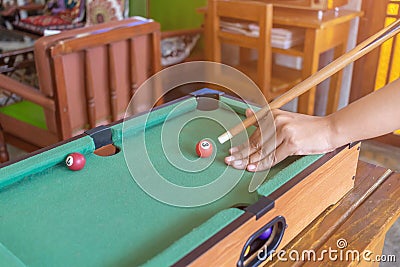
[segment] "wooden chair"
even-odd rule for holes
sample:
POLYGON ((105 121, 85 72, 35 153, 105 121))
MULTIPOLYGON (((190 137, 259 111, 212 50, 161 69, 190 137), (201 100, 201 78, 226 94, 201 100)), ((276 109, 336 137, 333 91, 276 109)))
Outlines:
POLYGON ((18 19, 13 22, 13 28, 18 30, 27 32, 34 35, 43 36, 46 29, 47 30, 69 30, 85 26, 85 13, 86 1, 82 0, 78 0, 74 2, 75 4, 66 6, 66 2, 58 0, 60 1, 46 1, 46 4, 32 2, 26 5, 17 6, 18 12, 18 19), (19 15, 20 10, 28 12, 28 17, 22 19, 19 15))
MULTIPOLYGON (((300 81, 300 77, 287 79, 288 73, 278 68, 272 68, 272 52, 271 41, 272 19, 272 4, 268 4, 252 1, 222 0, 209 0, 206 21, 206 53, 208 60, 217 62, 221 62, 221 47, 223 43, 234 45, 240 47, 240 58, 239 65, 233 66, 248 75, 258 86, 268 101, 273 99, 292 87, 296 83, 300 81), (227 31, 221 25, 221 21, 235 23, 254 24, 258 25, 259 31, 258 35, 250 35, 227 31), (249 58, 249 49, 255 49, 257 52, 257 58, 256 63, 249 58)), ((295 75, 290 72, 290 76, 295 75)))
MULTIPOLYGON (((139 86, 149 77, 160 70, 160 28, 159 24, 150 20, 130 19, 67 31, 57 35, 43 37, 36 41, 34 50, 40 90, 20 83, 4 75, 0 75, 0 88, 24 97, 24 101, 0 109, 0 122, 3 126, 7 141, 24 149, 30 151, 71 137, 95 126, 117 120, 123 117, 131 97, 139 86)), ((143 99, 141 104, 149 106, 153 103, 153 92, 148 92, 148 99, 143 99)))

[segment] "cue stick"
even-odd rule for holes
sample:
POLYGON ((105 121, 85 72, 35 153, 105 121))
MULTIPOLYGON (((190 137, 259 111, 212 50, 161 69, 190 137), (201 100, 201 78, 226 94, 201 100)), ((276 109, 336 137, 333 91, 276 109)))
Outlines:
POLYGON ((271 102, 270 104, 256 112, 251 116, 218 137, 219 142, 222 144, 229 140, 233 137, 237 135, 245 129, 257 122, 257 118, 261 118, 267 115, 270 110, 279 108, 314 87, 327 78, 333 75, 348 65, 374 49, 395 35, 400 32, 400 18, 394 22, 381 30, 364 41, 348 52, 344 54, 320 70, 296 85, 291 89, 271 102))

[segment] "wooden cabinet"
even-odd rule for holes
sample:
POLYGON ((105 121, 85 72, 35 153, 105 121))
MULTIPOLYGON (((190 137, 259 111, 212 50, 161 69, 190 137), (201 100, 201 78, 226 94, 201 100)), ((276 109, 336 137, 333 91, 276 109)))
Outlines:
MULTIPOLYGON (((304 29, 305 33, 304 43, 289 49, 278 49, 274 48, 272 52, 302 57, 303 63, 301 74, 303 80, 318 71, 319 65, 319 58, 322 53, 334 48, 334 58, 337 58, 346 52, 349 33, 350 23, 352 19, 362 16, 362 12, 346 10, 330 10, 322 12, 311 12, 304 10, 300 10, 280 8, 275 8, 273 18, 274 27, 294 27, 304 29)), ((326 114, 331 113, 337 109, 340 92, 342 76, 341 71, 330 78, 329 98, 326 114)), ((316 88, 313 88, 299 98, 298 112, 308 114, 314 114, 315 92, 316 88)))
MULTIPOLYGON (((304 30, 304 43, 288 49, 273 48, 271 52, 300 57, 304 60, 300 75, 302 80, 317 72, 319 68, 319 59, 321 54, 331 49, 334 49, 334 58, 337 58, 346 52, 350 25, 351 20, 363 15, 363 12, 347 10, 331 10, 316 12, 305 10, 299 10, 288 8, 274 8, 273 13, 273 28, 284 28, 291 27, 299 28, 304 30)), ((342 76, 342 70, 330 78, 329 99, 326 114, 331 113, 337 109, 339 100, 342 76)), ((298 108, 298 112, 306 114, 314 114, 316 88, 314 87, 306 93, 299 97, 298 108)), ((272 81, 274 81, 274 77, 281 77, 282 72, 286 72, 286 80, 295 79, 299 72, 292 69, 284 68, 278 68, 278 74, 273 66, 272 81)), ((206 13, 206 8, 198 11, 206 13)))

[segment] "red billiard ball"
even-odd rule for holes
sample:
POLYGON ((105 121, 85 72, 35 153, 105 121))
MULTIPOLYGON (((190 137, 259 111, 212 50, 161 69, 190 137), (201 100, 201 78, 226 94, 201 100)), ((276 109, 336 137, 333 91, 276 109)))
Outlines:
POLYGON ((196 152, 199 157, 206 158, 211 156, 213 151, 213 147, 211 142, 207 140, 201 140, 201 141, 197 143, 196 148, 196 152))
POLYGON ((81 154, 76 152, 68 155, 65 161, 65 162, 67 166, 70 170, 77 171, 83 169, 85 165, 86 161, 85 157, 81 154))

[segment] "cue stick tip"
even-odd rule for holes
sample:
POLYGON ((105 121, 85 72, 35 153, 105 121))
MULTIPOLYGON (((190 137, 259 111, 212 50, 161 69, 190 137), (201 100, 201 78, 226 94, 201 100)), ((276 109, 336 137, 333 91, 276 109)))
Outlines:
POLYGON ((222 144, 229 140, 233 137, 231 133, 229 132, 231 131, 228 131, 218 137, 218 141, 222 144))

